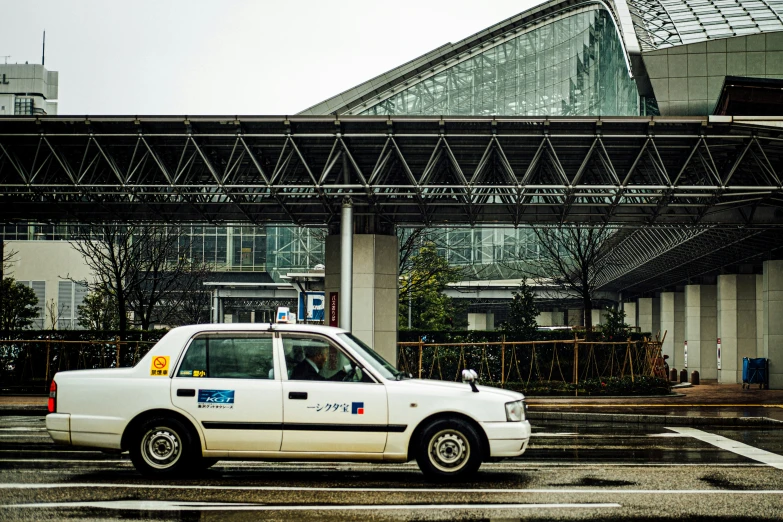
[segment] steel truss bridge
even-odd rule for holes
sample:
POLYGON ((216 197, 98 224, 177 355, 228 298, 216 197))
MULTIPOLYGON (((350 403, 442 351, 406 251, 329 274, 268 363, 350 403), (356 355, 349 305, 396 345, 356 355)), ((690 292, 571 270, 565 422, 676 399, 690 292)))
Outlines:
POLYGON ((337 224, 343 199, 350 196, 356 216, 400 226, 550 226, 584 224, 617 228, 614 240, 617 269, 606 277, 605 288, 643 292, 704 274, 728 264, 750 262, 771 254, 783 241, 783 129, 719 121, 714 117, 521 118, 461 117, 104 117, 0 117, 0 221, 113 222, 179 222, 326 225, 337 224))

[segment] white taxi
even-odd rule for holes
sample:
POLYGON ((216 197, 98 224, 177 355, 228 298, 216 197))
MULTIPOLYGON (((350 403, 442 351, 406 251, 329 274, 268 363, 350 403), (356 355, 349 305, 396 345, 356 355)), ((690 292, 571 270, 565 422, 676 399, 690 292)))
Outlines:
POLYGON ((204 469, 223 459, 265 459, 402 462, 415 459, 423 472, 433 478, 464 478, 474 473, 484 461, 520 456, 526 449, 531 431, 522 394, 474 384, 466 370, 468 384, 414 379, 399 371, 351 333, 334 327, 287 324, 210 324, 175 328, 165 335, 134 368, 58 372, 51 385, 46 427, 55 443, 129 452, 135 467, 144 475, 163 476, 204 469))

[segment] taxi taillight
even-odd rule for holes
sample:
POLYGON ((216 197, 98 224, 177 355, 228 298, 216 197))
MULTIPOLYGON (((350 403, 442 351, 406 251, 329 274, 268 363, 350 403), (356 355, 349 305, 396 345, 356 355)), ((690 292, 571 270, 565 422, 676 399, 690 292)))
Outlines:
POLYGON ((56 402, 57 388, 56 381, 52 380, 49 391, 48 406, 48 413, 52 413, 56 412, 56 402))

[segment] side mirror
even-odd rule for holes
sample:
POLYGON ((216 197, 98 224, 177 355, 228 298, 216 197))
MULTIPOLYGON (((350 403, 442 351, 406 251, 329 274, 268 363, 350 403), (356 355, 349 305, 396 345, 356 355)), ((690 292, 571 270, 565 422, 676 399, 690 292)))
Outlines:
POLYGON ((468 383, 471 387, 471 388, 474 393, 478 393, 479 391, 475 383, 478 378, 477 373, 472 369, 464 369, 462 372, 462 379, 463 383, 468 383))

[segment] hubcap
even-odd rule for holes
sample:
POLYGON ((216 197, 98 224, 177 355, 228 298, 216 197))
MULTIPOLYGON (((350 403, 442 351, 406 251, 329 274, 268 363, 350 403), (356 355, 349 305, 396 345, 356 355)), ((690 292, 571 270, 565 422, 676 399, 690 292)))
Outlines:
POLYGON ((179 436, 176 432, 165 427, 157 427, 148 431, 142 439, 141 443, 142 455, 146 463, 151 466, 158 469, 164 469, 170 467, 176 463, 181 455, 181 444, 179 436))
POLYGON ((453 429, 448 429, 439 432, 432 437, 429 444, 428 451, 431 463, 440 470, 446 472, 455 472, 462 468, 467 462, 470 455, 470 444, 462 433, 453 429))

